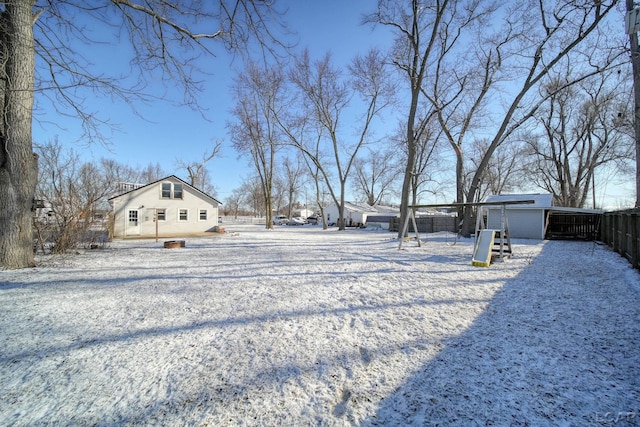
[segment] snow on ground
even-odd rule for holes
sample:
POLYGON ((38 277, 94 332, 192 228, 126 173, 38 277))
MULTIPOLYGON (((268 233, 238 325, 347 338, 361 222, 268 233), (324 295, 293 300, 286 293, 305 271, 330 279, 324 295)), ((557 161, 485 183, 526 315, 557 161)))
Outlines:
POLYGON ((269 232, 260 225, 225 225, 229 234, 219 237, 189 238, 184 249, 166 249, 156 240, 115 241, 105 250, 85 251, 79 255, 42 259, 38 268, 0 273, 0 425, 291 425, 377 425, 640 425, 640 276, 623 258, 602 246, 587 242, 549 241, 515 241, 513 258, 486 268, 471 266, 473 240, 454 241, 448 234, 428 235, 426 245, 408 240, 400 251, 393 233, 367 230, 324 231, 319 227, 281 227, 269 232))

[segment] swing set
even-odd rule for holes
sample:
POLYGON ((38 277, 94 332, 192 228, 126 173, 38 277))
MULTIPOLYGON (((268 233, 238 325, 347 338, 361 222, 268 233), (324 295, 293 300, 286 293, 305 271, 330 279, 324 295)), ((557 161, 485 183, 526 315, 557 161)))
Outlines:
MULTIPOLYGON (((501 260, 511 255, 512 251, 508 230, 508 221, 506 213, 506 205, 531 204, 536 202, 533 200, 522 200, 518 201, 484 202, 438 204, 416 205, 408 206, 409 210, 404 222, 401 236, 408 236, 409 221, 411 221, 419 248, 422 244, 416 222, 416 210, 420 208, 455 208, 478 207, 476 222, 475 232, 474 255, 472 260, 472 264, 478 266, 489 266, 492 258, 497 257, 501 260), (490 207, 500 207, 501 214, 500 229, 488 229, 484 214, 484 209, 490 207)), ((404 237, 400 239, 398 250, 402 249, 404 237)), ((461 233, 459 229, 457 236, 461 233)))

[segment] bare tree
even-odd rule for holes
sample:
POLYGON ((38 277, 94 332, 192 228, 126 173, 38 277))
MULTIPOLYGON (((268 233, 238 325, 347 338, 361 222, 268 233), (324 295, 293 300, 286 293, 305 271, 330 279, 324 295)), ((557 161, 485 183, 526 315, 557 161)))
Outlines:
POLYGON ((140 183, 140 173, 132 167, 119 163, 112 159, 101 158, 98 167, 104 171, 105 176, 107 176, 111 189, 115 192, 115 187, 120 183, 140 183))
MULTIPOLYGON (((441 134, 448 143, 456 157, 456 203, 463 203, 465 196, 465 144, 467 135, 480 128, 483 110, 489 90, 495 82, 501 67, 502 49, 514 36, 511 32, 504 33, 501 38, 487 37, 484 31, 474 31, 490 22, 495 13, 495 4, 481 1, 467 2, 456 1, 451 3, 441 20, 433 56, 433 65, 423 84, 422 91, 431 104, 441 129, 441 134), (474 43, 460 42, 473 36, 474 43)), ((463 212, 460 208, 458 212, 460 219, 463 212)))
POLYGON ((311 133, 307 134, 304 138, 308 138, 310 142, 305 146, 309 154, 303 155, 302 157, 307 167, 309 176, 314 185, 316 205, 319 211, 324 231, 328 228, 325 212, 327 204, 326 196, 328 192, 325 184, 326 180, 320 165, 324 164, 323 160, 323 156, 321 148, 323 139, 322 136, 323 132, 322 128, 314 127, 317 133, 315 136, 311 133))
POLYGON ((282 146, 282 139, 274 112, 279 105, 284 79, 278 68, 274 67, 266 70, 259 67, 254 62, 246 66, 246 71, 237 77, 234 84, 234 90, 236 97, 236 104, 233 109, 233 113, 237 121, 229 124, 234 148, 240 153, 249 155, 262 186, 266 219, 266 228, 273 229, 272 215, 273 211, 273 188, 276 163, 276 155, 282 146))
POLYGON ((31 130, 34 80, 34 47, 32 1, 18 1, 4 3, 4 10, 0 11, 0 268, 14 269, 34 266, 32 222, 35 190, 37 180, 37 155, 33 154, 31 130))
POLYGON ((285 211, 285 207, 288 207, 287 200, 287 185, 281 174, 275 174, 274 179, 272 190, 272 208, 273 212, 281 214, 285 211))
MULTIPOLYGON (((406 145, 407 162, 405 167, 400 206, 401 222, 407 217, 413 180, 416 174, 416 166, 420 126, 419 108, 422 95, 423 84, 437 47, 437 37, 442 22, 449 5, 449 0, 439 0, 426 6, 421 0, 412 0, 405 3, 399 3, 394 0, 379 0, 377 11, 365 18, 365 22, 384 25, 390 27, 397 35, 393 49, 393 63, 407 79, 409 88, 408 105, 404 141, 406 145)), ((401 238, 402 229, 398 231, 398 237, 401 238)))
POLYGON ((401 169, 400 162, 400 157, 397 149, 392 145, 376 150, 369 146, 365 148, 366 155, 357 158, 354 164, 354 169, 355 175, 353 181, 353 188, 356 194, 360 194, 364 201, 371 206, 379 204, 388 199, 393 194, 393 187, 397 180, 398 175, 401 169))
MULTIPOLYGON (((394 2, 380 0, 378 12, 368 18, 368 22, 379 22, 396 30, 399 38, 395 48, 398 67, 408 75, 412 94, 408 117, 407 137, 409 157, 403 190, 402 215, 406 213, 405 202, 408 198, 410 177, 406 176, 414 172, 416 113, 419 97, 423 94, 432 102, 439 115, 440 122, 458 156, 458 168, 461 169, 462 142, 470 124, 480 120, 493 126, 487 131, 490 142, 483 157, 478 163, 466 193, 466 202, 476 201, 482 178, 494 152, 514 132, 533 117, 540 105, 550 94, 535 90, 559 68, 571 68, 572 74, 563 86, 569 86, 621 62, 622 49, 614 48, 618 41, 607 40, 614 31, 597 31, 608 14, 616 8, 617 0, 584 3, 567 0, 559 2, 531 1, 509 3, 501 13, 504 18, 500 31, 493 35, 486 32, 490 26, 473 28, 472 24, 479 24, 493 12, 493 2, 444 0, 428 5, 418 0, 407 1, 408 7, 399 6, 394 2), (491 115, 482 107, 489 94, 499 102, 493 103, 491 115), (473 74, 470 68, 463 66, 461 73, 455 72, 460 64, 474 65, 481 74, 473 74), (482 35, 482 43, 469 43, 469 39, 476 34, 482 35), (465 28, 475 30, 463 38, 460 31, 465 28), (427 77, 431 85, 432 90, 426 90, 427 77), (473 46, 475 50, 468 52, 468 46, 473 46)), ((470 234, 471 209, 464 209, 465 234, 470 234)))
POLYGON ((264 190, 261 177, 255 176, 242 182, 241 191, 244 195, 244 200, 252 213, 256 216, 262 216, 262 213, 268 212, 265 206, 265 196, 263 192, 264 190))
MULTIPOLYGON (((442 190, 441 176, 448 167, 443 160, 443 150, 442 131, 437 122, 433 109, 423 104, 415 135, 414 150, 415 160, 415 170, 410 179, 410 205, 417 205, 424 194, 440 194, 442 190)), ((406 163, 408 156, 405 127, 406 123, 401 126, 397 145, 400 151, 404 153, 406 163)))
POLYGON ((575 207, 584 207, 590 192, 596 168, 611 166, 622 172, 633 157, 634 140, 621 130, 621 123, 624 118, 631 116, 629 109, 629 90, 625 90, 625 84, 601 74, 597 79, 591 79, 558 92, 553 87, 548 89, 554 93, 538 115, 538 121, 544 130, 542 135, 528 140, 531 161, 528 170, 535 183, 541 188, 553 194, 555 203, 560 206, 575 207))
POLYGON ((338 226, 342 231, 345 227, 344 214, 345 190, 350 171, 361 147, 372 141, 372 124, 393 101, 395 93, 395 86, 386 73, 384 59, 380 51, 373 49, 363 56, 356 56, 349 67, 350 80, 343 79, 340 71, 332 66, 330 55, 326 55, 320 60, 313 63, 307 50, 297 57, 289 77, 297 89, 295 98, 301 101, 300 115, 279 122, 293 145, 302 151, 322 174, 328 190, 339 209, 338 226), (350 106, 354 107, 355 102, 351 103, 355 94, 359 97, 358 101, 362 109, 354 130, 355 138, 345 136, 344 122, 350 106), (331 180, 332 171, 338 182, 337 187, 331 180), (314 136, 305 138, 305 130, 314 136))
MULTIPOLYGON (((530 179, 524 171, 526 163, 525 155, 526 147, 519 141, 510 141, 509 143, 501 145, 495 152, 487 166, 484 174, 481 179, 478 191, 478 199, 481 200, 492 194, 498 195, 507 192, 512 192, 525 186, 530 179)), ((466 188, 478 167, 479 162, 483 158, 490 143, 487 139, 479 139, 473 141, 471 154, 466 160, 471 164, 465 168, 469 173, 465 174, 465 179, 467 183, 466 188)))
POLYGON ((71 150, 65 150, 57 140, 35 147, 39 155, 40 167, 36 197, 40 204, 35 220, 41 248, 46 241, 52 245, 51 252, 61 253, 79 246, 95 244, 98 239, 102 239, 101 243, 106 242, 106 237, 108 204, 106 199, 113 194, 113 180, 116 174, 123 173, 128 174, 127 168, 105 160, 98 163, 80 161, 78 154, 71 150))
POLYGON ((294 199, 304 184, 305 172, 305 167, 301 158, 301 153, 293 160, 289 157, 285 157, 282 163, 282 178, 287 190, 288 199, 288 205, 289 217, 291 217, 293 209, 294 199))
MULTIPOLYGON (((533 25, 519 37, 520 47, 517 64, 526 73, 519 90, 507 102, 503 118, 493 136, 485 154, 479 164, 469 186, 467 201, 475 201, 482 177, 495 150, 525 123, 532 119, 542 103, 556 93, 604 71, 621 65, 623 51, 616 46, 617 40, 612 41, 607 39, 612 32, 602 28, 604 19, 616 6, 617 0, 596 2, 582 5, 569 0, 546 6, 542 1, 533 8, 522 10, 522 17, 533 25), (567 69, 571 71, 561 85, 554 85, 554 91, 534 90, 553 78, 552 72, 559 73, 567 69), (579 50, 582 45, 586 45, 584 51, 579 50)), ((470 234, 470 223, 471 209, 466 209, 464 216, 466 227, 465 234, 470 234)))
POLYGON ((34 264, 33 252, 32 213, 37 177, 37 160, 33 152, 31 132, 35 94, 37 90, 39 102, 49 99, 60 112, 80 119, 89 137, 97 138, 101 135, 100 128, 109 121, 88 110, 83 101, 88 97, 80 88, 86 88, 92 96, 104 95, 120 99, 130 104, 149 98, 145 93, 144 77, 153 74, 164 81, 176 82, 184 86, 184 103, 197 107, 197 97, 200 88, 197 76, 197 56, 212 55, 211 41, 219 41, 232 50, 241 51, 256 40, 266 51, 277 44, 273 33, 279 20, 270 18, 276 13, 272 2, 256 2, 248 0, 222 0, 212 3, 153 0, 138 2, 127 0, 113 0, 96 5, 80 0, 19 0, 2 2, 0 13, 0 159, 0 268, 24 268, 34 264), (91 25, 92 19, 101 25, 111 25, 129 38, 133 47, 132 78, 125 79, 120 76, 105 76, 100 69, 73 50, 74 42, 96 43, 83 30, 82 25, 91 25), (121 82, 133 82, 129 87, 123 87, 121 82), (40 59, 37 70, 34 52, 40 59))
POLYGON ((188 162, 181 160, 177 160, 178 168, 185 170, 188 176, 188 183, 193 186, 208 194, 213 195, 216 189, 210 181, 208 170, 206 169, 206 165, 209 161, 218 156, 221 149, 222 143, 218 140, 210 151, 205 151, 200 161, 194 161, 188 162))
POLYGON ((160 164, 156 162, 155 164, 151 163, 139 170, 138 174, 134 182, 144 184, 154 182, 160 180, 168 175, 163 169, 160 164))
POLYGON ((233 190, 231 194, 227 197, 225 201, 224 208, 225 215, 230 215, 237 219, 238 215, 242 208, 243 202, 244 204, 245 195, 242 188, 238 188, 233 190))

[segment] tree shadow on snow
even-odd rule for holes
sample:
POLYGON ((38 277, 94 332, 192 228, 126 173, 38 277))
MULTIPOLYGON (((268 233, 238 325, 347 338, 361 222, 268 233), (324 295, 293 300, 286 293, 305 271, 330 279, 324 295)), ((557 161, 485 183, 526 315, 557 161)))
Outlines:
POLYGON ((467 331, 444 343, 443 350, 382 401, 375 414, 361 424, 369 426, 405 425, 601 425, 605 424, 636 425, 640 420, 640 336, 639 310, 636 295, 630 292, 628 284, 623 280, 612 278, 625 262, 611 266, 601 262, 602 256, 613 255, 605 248, 600 248, 601 254, 594 254, 590 244, 582 242, 549 242, 519 276, 509 281, 495 295, 487 309, 467 331), (573 253, 570 257, 561 251, 568 249, 573 253))
POLYGON ((427 305, 440 306, 453 305, 461 303, 483 304, 486 300, 472 298, 462 299, 461 298, 449 299, 424 300, 420 299, 399 301, 382 305, 368 303, 362 300, 360 304, 352 304, 347 307, 328 309, 324 307, 319 307, 315 310, 302 309, 298 310, 266 312, 262 314, 253 314, 228 318, 201 320, 175 325, 148 327, 126 332, 118 331, 114 333, 90 336, 78 339, 71 343, 65 343, 50 346, 46 348, 36 347, 12 354, 4 354, 0 351, 0 363, 16 363, 23 359, 44 356, 48 357, 66 353, 75 349, 100 346, 106 344, 124 342, 133 342, 137 339, 173 335, 180 333, 233 326, 242 326, 260 324, 284 319, 301 317, 336 316, 401 308, 409 308, 427 305))

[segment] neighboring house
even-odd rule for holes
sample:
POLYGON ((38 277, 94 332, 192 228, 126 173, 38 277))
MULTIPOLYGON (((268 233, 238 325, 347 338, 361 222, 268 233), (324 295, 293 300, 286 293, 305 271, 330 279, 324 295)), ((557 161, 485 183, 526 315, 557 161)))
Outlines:
MULTIPOLYGON (((346 226, 360 226, 366 224, 369 217, 376 217, 377 221, 375 222, 384 222, 379 218, 384 218, 387 226, 389 219, 393 216, 398 216, 399 212, 397 208, 377 205, 373 206, 345 201, 344 214, 346 226)), ((333 202, 324 209, 324 210, 328 224, 337 223, 339 212, 338 206, 333 202)))
POLYGON ((368 227, 377 228, 381 228, 387 230, 391 230, 391 221, 399 221, 400 213, 399 208, 397 207, 381 205, 375 205, 369 207, 375 210, 375 213, 367 213, 365 220, 365 225, 368 227))
POLYGON ((173 236, 177 235, 213 231, 218 224, 219 201, 185 182, 173 174, 163 179, 131 190, 110 198, 114 218, 113 237, 118 238, 133 236, 150 237, 168 235, 173 236))
POLYGON ((34 199, 34 204, 33 208, 34 216, 34 220, 39 223, 48 223, 54 219, 55 213, 51 203, 46 201, 42 199, 34 199))
POLYGON ((314 211, 309 209, 303 208, 299 209, 297 209, 293 211, 293 217, 300 217, 304 219, 308 218, 310 216, 314 215, 314 211))

